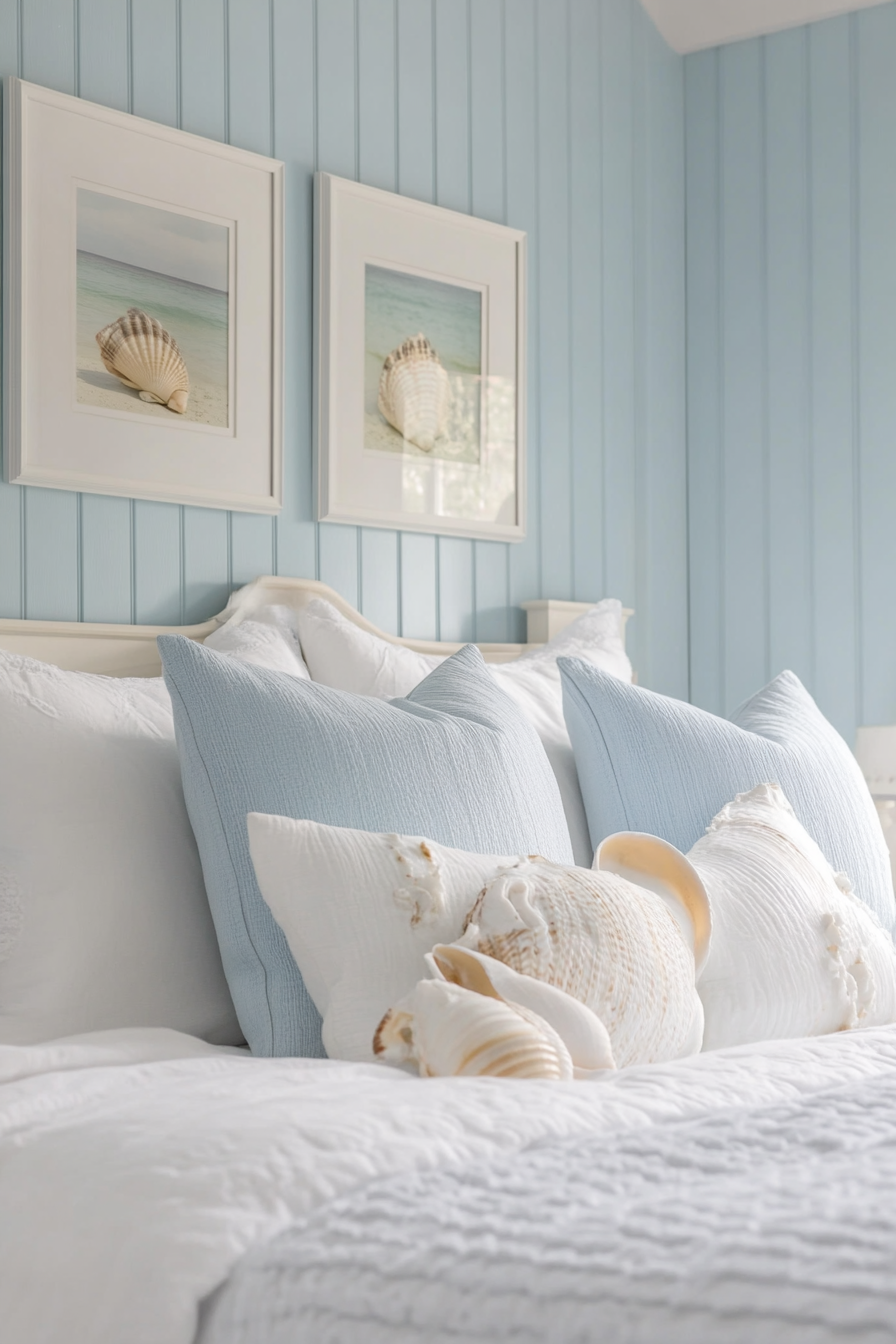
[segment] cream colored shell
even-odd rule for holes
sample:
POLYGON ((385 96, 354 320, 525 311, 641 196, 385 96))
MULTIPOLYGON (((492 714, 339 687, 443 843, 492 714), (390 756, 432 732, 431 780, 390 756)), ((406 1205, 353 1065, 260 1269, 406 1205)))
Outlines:
POLYGON ((139 309, 130 307, 126 314, 96 333, 96 339, 105 368, 127 386, 137 390, 141 400, 165 405, 172 411, 182 414, 186 411, 190 387, 188 372, 176 341, 156 319, 139 309))
POLYGON ((425 980, 384 1016, 374 1036, 374 1053, 393 1064, 416 1063, 422 1076, 486 1076, 521 1079, 567 1080, 573 1078, 573 1064, 564 1043, 548 1024, 526 1008, 443 980, 425 980))
POLYGON ((704 1013, 695 985, 695 954, 663 897, 614 873, 563 867, 535 857, 503 870, 487 884, 467 918, 460 944, 502 962, 517 972, 549 984, 587 1005, 606 1027, 617 1067, 677 1058, 700 1051, 704 1013))
POLYGON ((436 978, 441 978, 485 996, 496 997, 537 1014, 560 1037, 569 1053, 576 1077, 581 1078, 615 1067, 610 1039, 604 1024, 587 1006, 553 986, 519 973, 507 965, 470 948, 453 945, 436 945, 425 960, 436 978))
POLYGON ((421 332, 406 340, 388 355, 384 362, 378 388, 378 408, 387 421, 406 439, 425 452, 431 452, 437 439, 447 432, 451 392, 449 378, 429 340, 421 332))

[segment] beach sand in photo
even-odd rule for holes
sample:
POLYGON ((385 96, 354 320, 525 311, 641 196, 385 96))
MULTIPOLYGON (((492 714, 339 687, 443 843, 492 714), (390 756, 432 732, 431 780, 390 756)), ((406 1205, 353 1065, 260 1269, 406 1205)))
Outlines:
POLYGON ((158 418, 177 423, 189 422, 224 428, 228 426, 228 294, 84 252, 78 252, 76 391, 78 404, 158 418), (127 387, 104 367, 95 335, 105 326, 123 316, 129 307, 138 307, 159 321, 177 342, 189 374, 190 388, 187 410, 182 416, 162 405, 141 400, 138 391, 127 387))

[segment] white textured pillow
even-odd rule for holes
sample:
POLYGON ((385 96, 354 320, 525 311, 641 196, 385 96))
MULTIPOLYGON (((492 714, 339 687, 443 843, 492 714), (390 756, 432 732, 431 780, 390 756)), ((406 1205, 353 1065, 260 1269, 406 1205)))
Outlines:
POLYGON ((386 1011, 395 1007, 427 973, 427 952, 446 944, 499 960, 532 985, 532 1000, 511 996, 540 1014, 543 989, 551 1000, 561 989, 589 1007, 605 1025, 618 1065, 674 1058, 700 1049, 704 1011, 695 989, 693 902, 705 913, 706 899, 685 859, 664 842, 629 836, 614 837, 618 847, 632 841, 645 862, 639 873, 622 873, 608 849, 599 874, 535 860, 471 854, 416 837, 377 834, 250 812, 247 823, 250 851, 260 891, 281 929, 323 1021, 323 1043, 330 1057, 362 1061, 374 1059, 373 1036, 386 1011))
POLYGON ((851 892, 847 878, 837 875, 797 819, 779 785, 763 784, 724 807, 688 855, 709 894, 713 925, 709 955, 697 985, 705 1010, 704 1050, 774 1039, 803 1037, 896 1021, 896 947, 871 910, 851 892))
POLYGON ((310 674, 302 656, 298 638, 296 613, 290 608, 279 605, 268 605, 243 618, 239 613, 205 639, 206 646, 246 664, 288 673, 310 681, 310 674))
MULTIPOLYGON (((572 750, 563 715, 562 692, 557 660, 560 656, 577 656, 630 683, 633 673, 623 645, 621 603, 607 598, 578 618, 547 644, 507 664, 489 665, 490 672, 536 727, 558 782, 577 864, 590 868, 593 853, 572 750)), ((404 697, 443 659, 439 656, 425 655, 387 641, 354 625, 328 602, 315 597, 298 614, 299 639, 312 679, 322 684, 350 692, 384 698, 404 697)))
POLYGON ((0 651, 0 1043, 25 1044, 95 1030, 134 1026, 170 1027, 223 1045, 242 1040, 223 973, 196 847, 184 805, 169 696, 162 679, 115 679, 68 671, 0 651))
POLYGON ((247 819, 250 851, 261 894, 283 931, 310 994, 323 1020, 322 1040, 330 1058, 373 1062, 373 1034, 384 1013, 426 975, 425 957, 436 943, 452 943, 462 932, 463 921, 488 878, 513 859, 471 854, 419 838, 379 834, 252 812, 247 819))

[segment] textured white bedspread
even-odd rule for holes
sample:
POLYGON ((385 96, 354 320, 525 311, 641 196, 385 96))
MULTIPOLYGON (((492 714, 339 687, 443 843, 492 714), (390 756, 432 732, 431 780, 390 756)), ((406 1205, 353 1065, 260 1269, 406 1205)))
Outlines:
POLYGON ((543 1141, 519 1154, 378 1182, 332 1203, 242 1261, 210 1307, 199 1344, 501 1344, 892 1344, 896 1330, 896 1077, 839 1087, 813 1097, 757 1108, 736 1107, 706 1118, 643 1127, 622 1135, 543 1141))
MULTIPOLYGON (((448 1339, 657 1340, 650 1332, 595 1333, 594 1315, 570 1301, 567 1334, 544 1330, 530 1313, 543 1296, 551 1323, 571 1296, 572 1234, 564 1240, 565 1219, 587 1230, 587 1268, 623 1321, 648 1320, 641 1298, 667 1299, 680 1260, 692 1284, 703 1266, 712 1320, 751 1310, 746 1332, 725 1334, 726 1344, 776 1339, 756 1317, 755 1284, 782 1280, 785 1249, 802 1279, 793 1292, 785 1282, 772 1306, 779 1315, 816 1303, 816 1315, 779 1338, 804 1344, 833 1340, 832 1313, 850 1308, 840 1336, 871 1342, 896 1339, 893 1228, 896 1221, 896 1027, 703 1055, 679 1064, 629 1070, 593 1084, 563 1085, 417 1079, 373 1066, 294 1060, 256 1060, 209 1048, 171 1032, 113 1033, 50 1047, 0 1049, 0 1151, 0 1319, 4 1344, 190 1344, 201 1299, 221 1284, 245 1252, 304 1220, 276 1251, 317 1256, 320 1291, 340 1299, 302 1298, 312 1311, 329 1312, 291 1340, 363 1342, 448 1339), (426 1300, 436 1315, 493 1297, 501 1264, 508 1277, 481 1330, 473 1318, 440 1337, 426 1321, 404 1335, 389 1317, 389 1293, 378 1286, 397 1207, 413 1222, 398 1243, 404 1284, 431 1286, 426 1300), (744 1275, 721 1293, 711 1287, 726 1258, 744 1275), (428 1240, 449 1252, 413 1256, 428 1240), (764 1231, 764 1210, 774 1216, 774 1238, 764 1231), (537 1218, 526 1214, 529 1198, 539 1201, 537 1218), (500 1247, 516 1226, 512 1252, 500 1247), (457 1207, 457 1225, 443 1214, 457 1207)), ((661 1342, 716 1340, 682 1310, 680 1333, 661 1342)), ((243 1337, 265 1344, 258 1328, 243 1337)))

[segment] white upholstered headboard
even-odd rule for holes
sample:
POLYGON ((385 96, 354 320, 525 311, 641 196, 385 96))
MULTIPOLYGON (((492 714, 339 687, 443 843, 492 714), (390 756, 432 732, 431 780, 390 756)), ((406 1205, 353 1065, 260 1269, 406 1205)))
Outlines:
MULTIPOLYGON (((460 648, 461 644, 397 638, 378 629, 326 584, 314 580, 266 576, 235 591, 222 613, 201 624, 190 626, 133 626, 109 624, 0 619, 0 647, 65 668, 119 676, 157 676, 161 669, 155 641, 159 634, 179 633, 201 641, 215 629, 238 613, 242 618, 263 605, 280 604, 297 609, 314 597, 321 597, 334 604, 350 621, 386 640, 426 653, 451 653, 460 648)), ((508 662, 533 645, 543 643, 592 604, 549 600, 539 600, 522 604, 528 615, 528 644, 480 644, 487 662, 508 662)), ((623 611, 623 636, 626 618, 632 613, 623 611)))

